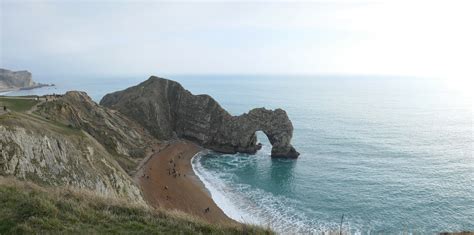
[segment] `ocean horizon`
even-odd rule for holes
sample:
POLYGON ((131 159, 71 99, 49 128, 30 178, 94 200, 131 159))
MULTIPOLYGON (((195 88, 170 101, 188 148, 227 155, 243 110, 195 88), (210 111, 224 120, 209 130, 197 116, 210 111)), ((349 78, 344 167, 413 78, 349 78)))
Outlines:
MULTIPOLYGON (((221 154, 213 152, 199 153, 192 161, 193 169, 209 191, 213 199, 229 217, 239 221, 267 226, 281 233, 321 233, 339 230, 342 215, 343 230, 352 234, 391 233, 435 233, 445 231, 474 230, 474 189, 473 182, 474 174, 472 114, 472 100, 469 95, 450 89, 437 80, 375 76, 347 76, 243 75, 171 75, 162 77, 177 81, 194 94, 209 94, 233 115, 239 115, 255 107, 283 108, 293 122, 294 130, 292 143, 301 154, 297 160, 275 159, 270 158, 271 146, 264 133, 258 132, 258 139, 264 147, 254 155, 242 154, 221 154)), ((147 77, 119 78, 69 78, 65 81, 60 78, 47 79, 37 78, 38 82, 55 83, 55 87, 10 92, 6 95, 39 95, 55 93, 60 94, 68 90, 86 91, 97 103, 107 93, 124 89, 147 79, 147 77)))

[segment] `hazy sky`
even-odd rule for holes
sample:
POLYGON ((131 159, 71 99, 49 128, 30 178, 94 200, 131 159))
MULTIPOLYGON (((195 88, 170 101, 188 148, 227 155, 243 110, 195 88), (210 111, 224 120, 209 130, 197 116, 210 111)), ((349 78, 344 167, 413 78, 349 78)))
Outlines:
POLYGON ((474 58, 474 1, 396 0, 365 1, 329 0, 308 2, 282 1, 230 1, 210 2, 194 1, 188 2, 124 1, 45 1, 1 0, 1 56, 0 66, 11 69, 27 69, 39 75, 59 74, 116 75, 188 73, 236 73, 253 74, 257 73, 288 74, 310 73, 353 74, 383 74, 445 77, 459 76, 473 78, 474 58))

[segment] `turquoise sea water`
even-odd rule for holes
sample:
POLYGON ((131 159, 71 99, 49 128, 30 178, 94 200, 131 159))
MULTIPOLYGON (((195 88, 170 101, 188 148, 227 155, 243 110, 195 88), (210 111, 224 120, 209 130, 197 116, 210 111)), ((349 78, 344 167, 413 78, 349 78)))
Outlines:
MULTIPOLYGON (((270 159, 271 147, 263 133, 258 133, 259 140, 265 145, 256 155, 205 153, 193 158, 193 167, 218 204, 228 215, 238 220, 266 225, 284 233, 319 233, 327 231, 338 231, 341 218, 344 214, 343 229, 352 233, 396 233, 407 232, 428 234, 443 231, 474 230, 474 202, 473 105, 471 96, 446 86, 446 82, 425 79, 385 77, 342 76, 208 76, 175 75, 166 77, 181 82, 183 86, 195 94, 205 93, 211 95, 229 112, 236 115, 241 114, 255 107, 282 108, 286 110, 294 126, 293 146, 302 154, 298 160, 270 159)), ((57 87, 11 93, 20 94, 61 92, 72 89, 86 91, 97 101, 107 92, 122 89, 142 81, 146 78, 70 79, 66 82, 58 78, 52 81, 44 78, 41 82, 56 83, 57 87)))

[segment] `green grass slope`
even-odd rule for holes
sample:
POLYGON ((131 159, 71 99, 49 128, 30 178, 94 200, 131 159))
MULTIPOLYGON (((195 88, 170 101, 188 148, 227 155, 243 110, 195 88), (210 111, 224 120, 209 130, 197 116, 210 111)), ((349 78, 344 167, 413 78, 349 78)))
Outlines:
POLYGON ((32 183, 20 181, 10 178, 0 177, 0 234, 78 234, 138 234, 273 234, 270 230, 248 225, 237 226, 213 225, 185 214, 177 212, 169 212, 147 208, 143 206, 135 205, 125 201, 97 196, 93 192, 66 188, 45 188, 32 183))
POLYGON ((39 102, 33 99, 34 98, 24 97, 0 97, 0 108, 2 108, 2 110, 5 105, 8 109, 19 112, 23 112, 28 110, 31 109, 34 105, 38 103, 39 102))

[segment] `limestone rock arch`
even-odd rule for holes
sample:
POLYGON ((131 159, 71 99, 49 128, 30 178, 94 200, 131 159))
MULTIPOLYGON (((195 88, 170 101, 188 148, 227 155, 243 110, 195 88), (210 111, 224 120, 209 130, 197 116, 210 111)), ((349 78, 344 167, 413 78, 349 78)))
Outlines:
POLYGON ((169 139, 177 137, 191 140, 205 147, 219 152, 230 153, 242 152, 247 153, 254 153, 261 147, 256 142, 255 131, 264 131, 272 145, 271 157, 281 157, 296 158, 299 154, 291 144, 293 126, 285 111, 281 109, 271 110, 263 108, 252 109, 248 113, 237 116, 233 116, 225 110, 211 97, 207 95, 194 95, 176 82, 166 79, 152 76, 146 81, 136 86, 104 96, 100 104, 110 108, 115 109, 141 124, 153 135, 159 139, 169 139))

